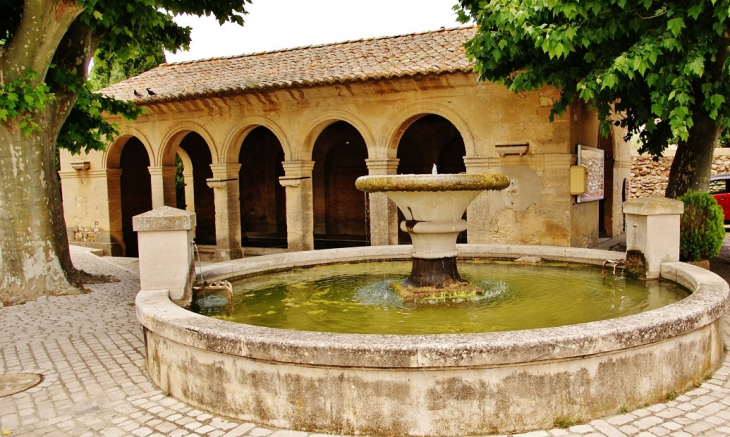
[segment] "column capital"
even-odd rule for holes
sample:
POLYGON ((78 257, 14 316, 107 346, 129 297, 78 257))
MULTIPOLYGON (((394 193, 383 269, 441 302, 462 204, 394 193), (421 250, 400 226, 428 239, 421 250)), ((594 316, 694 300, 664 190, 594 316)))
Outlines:
POLYGON ((498 166, 500 162, 500 157, 469 157, 467 156, 463 158, 465 165, 467 174, 475 174, 487 172, 494 171, 494 168, 498 166))
POLYGON ((298 160, 296 161, 283 161, 282 164, 285 171, 286 177, 310 177, 315 164, 315 161, 310 161, 298 160))
POLYGON ((396 174, 398 165, 400 160, 398 159, 366 159, 365 161, 370 175, 389 175, 396 174))
POLYGON ((210 164, 210 167, 213 173, 213 179, 223 180, 230 179, 238 179, 239 174, 241 167, 241 163, 225 163, 223 164, 210 164))
POLYGON ((166 176, 175 175, 177 171, 177 166, 149 166, 148 169, 150 175, 157 175, 166 176))

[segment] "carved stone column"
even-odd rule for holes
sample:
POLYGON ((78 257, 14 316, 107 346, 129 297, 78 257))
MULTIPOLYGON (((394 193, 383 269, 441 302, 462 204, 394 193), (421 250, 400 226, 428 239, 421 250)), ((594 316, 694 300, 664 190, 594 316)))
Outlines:
POLYGON ((210 164, 214 178, 206 179, 208 186, 214 189, 215 218, 216 230, 216 245, 214 257, 214 261, 243 258, 243 251, 241 245, 240 207, 239 196, 239 172, 242 164, 210 164))
POLYGON ((314 250, 313 196, 312 187, 312 172, 314 165, 314 161, 284 161, 283 165, 285 172, 285 176, 279 178, 281 184, 286 190, 286 207, 288 247, 290 251, 314 250))
MULTIPOLYGON (((376 193, 369 193, 369 206, 370 240, 372 246, 385 245, 398 245, 398 218, 396 205, 382 192, 376 193)), ((366 159, 366 164, 370 175, 392 175, 397 174, 399 159, 366 159)))
POLYGON ((148 169, 151 177, 152 199, 152 205, 153 209, 159 208, 163 206, 167 206, 176 207, 176 199, 175 178, 177 170, 177 166, 150 166, 148 169))

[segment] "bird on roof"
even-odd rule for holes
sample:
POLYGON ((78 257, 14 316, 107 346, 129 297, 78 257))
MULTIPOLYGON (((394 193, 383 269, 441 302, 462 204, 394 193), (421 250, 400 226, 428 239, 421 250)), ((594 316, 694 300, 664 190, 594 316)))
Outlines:
POLYGON ((142 94, 140 93, 135 89, 133 91, 134 96, 138 97, 142 97, 142 94))
POLYGON ((150 89, 151 88, 146 88, 146 90, 148 94, 148 95, 153 96, 157 94, 150 89))

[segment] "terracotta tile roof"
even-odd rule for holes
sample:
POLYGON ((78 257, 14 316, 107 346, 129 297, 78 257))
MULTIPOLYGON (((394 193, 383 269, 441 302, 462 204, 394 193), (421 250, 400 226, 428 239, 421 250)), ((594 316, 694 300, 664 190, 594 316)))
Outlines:
POLYGON ((105 88, 102 92, 124 100, 133 100, 141 104, 179 100, 218 95, 227 95, 281 88, 296 88, 324 84, 342 83, 409 76, 455 72, 471 72, 473 67, 464 54, 463 43, 473 36, 475 27, 465 27, 390 37, 384 37, 228 57, 168 64, 163 64, 147 72, 105 88), (147 89, 151 90, 155 95, 148 94, 147 89))

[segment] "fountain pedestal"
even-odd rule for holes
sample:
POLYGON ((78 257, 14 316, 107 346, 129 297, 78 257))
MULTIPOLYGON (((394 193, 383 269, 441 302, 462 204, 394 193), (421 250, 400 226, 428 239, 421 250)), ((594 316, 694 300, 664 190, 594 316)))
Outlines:
POLYGON ((508 176, 497 174, 437 174, 433 175, 400 175, 362 176, 356 182, 356 187, 363 192, 384 192, 398 207, 406 218, 400 225, 401 229, 409 234, 413 243, 411 255, 413 263, 410 277, 405 282, 390 284, 403 299, 416 300, 427 298, 444 298, 468 296, 483 293, 480 288, 462 279, 458 272, 456 258, 459 253, 456 247, 457 235, 468 227, 462 217, 469 204, 484 190, 504 190, 509 184, 508 176))

